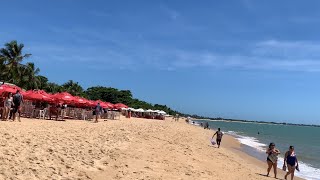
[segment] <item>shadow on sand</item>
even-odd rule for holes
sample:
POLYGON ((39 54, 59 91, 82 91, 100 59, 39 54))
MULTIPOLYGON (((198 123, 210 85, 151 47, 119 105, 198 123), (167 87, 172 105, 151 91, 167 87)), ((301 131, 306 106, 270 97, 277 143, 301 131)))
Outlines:
MULTIPOLYGON (((273 177, 265 175, 267 174, 256 173, 256 174, 264 177, 268 177, 273 178, 273 177)), ((282 179, 280 178, 274 178, 277 179, 282 179)))

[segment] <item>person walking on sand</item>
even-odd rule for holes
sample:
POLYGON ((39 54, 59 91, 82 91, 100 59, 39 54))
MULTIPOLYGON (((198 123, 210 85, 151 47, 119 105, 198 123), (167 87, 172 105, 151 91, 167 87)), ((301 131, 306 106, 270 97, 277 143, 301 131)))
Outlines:
POLYGON ((291 180, 293 180, 294 176, 295 169, 297 169, 299 171, 298 161, 296 155, 294 151, 294 147, 292 146, 290 146, 289 149, 290 150, 285 153, 284 162, 284 165, 283 163, 284 168, 283 168, 285 171, 286 166, 285 164, 287 164, 288 171, 286 175, 285 174, 285 179, 287 179, 287 177, 290 173, 291 175, 291 180))
POLYGON ((277 164, 278 156, 280 153, 280 151, 279 150, 275 148, 275 144, 270 142, 269 147, 266 152, 267 155, 268 153, 267 161, 268 167, 267 172, 267 176, 269 176, 270 171, 273 166, 274 171, 274 175, 276 179, 277 177, 277 164))
POLYGON ((213 139, 215 135, 217 135, 216 142, 218 146, 219 149, 220 147, 220 146, 223 134, 220 130, 222 129, 218 128, 218 131, 216 131, 212 138, 213 139))
POLYGON ((100 114, 102 113, 102 106, 101 108, 100 103, 98 103, 95 107, 95 121, 93 122, 98 123, 98 119, 100 118, 100 114))
POLYGON ((21 95, 19 90, 17 90, 15 95, 13 97, 13 104, 14 102, 13 111, 13 121, 15 121, 16 115, 17 112, 19 116, 18 117, 18 121, 21 122, 20 118, 21 116, 21 103, 23 103, 23 96, 21 95))

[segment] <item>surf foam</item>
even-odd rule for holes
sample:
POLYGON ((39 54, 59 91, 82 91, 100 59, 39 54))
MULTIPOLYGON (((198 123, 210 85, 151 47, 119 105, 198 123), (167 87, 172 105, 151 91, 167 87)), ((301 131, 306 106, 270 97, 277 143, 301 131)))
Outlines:
MULTIPOLYGON (((320 180, 320 169, 318 169, 314 168, 306 163, 299 161, 299 166, 300 172, 296 171, 295 170, 295 175, 303 178, 309 180, 320 180)), ((260 142, 259 141, 257 138, 245 136, 240 135, 233 131, 228 131, 227 134, 229 134, 233 136, 242 144, 249 146, 258 150, 262 152, 265 152, 267 145, 260 142)), ((282 168, 284 160, 282 157, 279 157, 278 162, 278 167, 282 168)))

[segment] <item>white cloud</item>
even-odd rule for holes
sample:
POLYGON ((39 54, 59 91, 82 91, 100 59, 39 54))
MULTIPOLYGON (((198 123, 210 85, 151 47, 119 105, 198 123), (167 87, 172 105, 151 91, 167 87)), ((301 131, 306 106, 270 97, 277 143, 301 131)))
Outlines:
POLYGON ((141 36, 138 40, 131 40, 124 37, 119 33, 111 31, 109 35, 103 32, 89 30, 80 28, 68 29, 63 29, 53 28, 54 32, 77 40, 78 44, 33 44, 30 48, 31 53, 41 58, 63 61, 76 61, 80 63, 94 63, 121 69, 129 69, 134 70, 148 68, 169 71, 173 71, 178 69, 195 68, 231 69, 252 70, 264 70, 268 71, 272 70, 283 71, 298 71, 311 72, 320 71, 320 42, 300 41, 281 41, 273 39, 259 42, 236 45, 239 49, 236 53, 234 47, 228 52, 228 46, 223 47, 227 49, 223 53, 213 50, 188 50, 163 46, 158 45, 152 42, 146 41, 141 36))

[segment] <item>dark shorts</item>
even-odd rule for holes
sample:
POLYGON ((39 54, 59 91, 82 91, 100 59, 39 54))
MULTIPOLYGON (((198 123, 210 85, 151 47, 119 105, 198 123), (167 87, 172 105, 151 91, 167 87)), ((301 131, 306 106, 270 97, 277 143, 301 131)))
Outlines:
POLYGON ((15 113, 19 112, 20 114, 20 105, 14 105, 13 108, 13 113, 15 113))
POLYGON ((221 139, 216 139, 217 144, 220 144, 221 143, 221 139))

